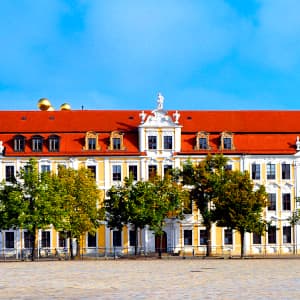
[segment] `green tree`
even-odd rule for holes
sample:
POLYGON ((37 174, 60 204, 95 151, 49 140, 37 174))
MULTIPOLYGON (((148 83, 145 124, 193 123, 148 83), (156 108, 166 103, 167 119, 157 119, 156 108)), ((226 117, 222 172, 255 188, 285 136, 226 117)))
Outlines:
POLYGON ((105 207, 107 215, 107 224, 111 229, 116 228, 121 231, 124 226, 130 223, 134 226, 136 240, 135 241, 135 255, 137 255, 138 239, 138 229, 143 229, 149 222, 149 202, 152 196, 153 186, 148 182, 138 181, 135 184, 131 178, 125 178, 124 184, 111 187, 108 192, 109 199, 105 200, 105 207))
POLYGON ((218 185, 213 186, 216 190, 217 196, 214 200, 214 217, 218 226, 226 227, 237 230, 240 234, 241 238, 241 257, 244 257, 244 240, 246 232, 253 232, 261 234, 266 227, 266 223, 263 219, 263 210, 267 205, 267 196, 264 186, 260 186, 257 190, 253 190, 254 186, 248 172, 232 171, 225 171, 218 185))
POLYGON ((152 189, 152 195, 150 205, 150 229, 154 231, 155 235, 161 236, 160 237, 159 257, 161 258, 162 250, 162 244, 163 228, 165 224, 165 220, 169 217, 182 219, 183 215, 183 208, 185 200, 189 197, 188 192, 182 189, 182 186, 175 181, 172 176, 167 175, 162 179, 156 176, 151 181, 153 186, 152 189))
POLYGON ((59 210, 56 208, 59 207, 59 200, 55 195, 55 191, 51 183, 51 175, 47 172, 39 173, 37 161, 31 158, 29 162, 17 175, 17 179, 11 184, 2 183, 2 187, 0 193, 0 209, 1 213, 0 224, 0 228, 7 229, 11 228, 16 229, 20 228, 25 229, 29 232, 32 247, 31 252, 31 257, 33 261, 36 257, 37 241, 37 233, 38 229, 43 229, 48 228, 52 223, 55 227, 58 218, 59 210))
POLYGON ((80 237, 87 232, 92 234, 96 234, 97 229, 103 216, 103 211, 100 207, 100 191, 98 190, 96 182, 91 171, 86 168, 80 168, 76 170, 72 168, 66 168, 60 165, 57 175, 52 174, 52 183, 55 188, 60 205, 59 210, 64 212, 56 226, 57 230, 60 231, 67 232, 71 240, 71 258, 74 258, 72 239, 76 239, 77 245, 76 255, 80 256, 80 237))
POLYGON ((214 207, 213 205, 214 199, 218 197, 217 190, 218 192, 218 187, 222 182, 223 175, 227 160, 223 155, 208 155, 204 160, 195 165, 190 161, 183 165, 182 176, 182 185, 190 189, 190 200, 195 202, 202 216, 202 224, 206 227, 207 237, 206 245, 207 249, 206 253, 207 257, 211 255, 211 228, 214 221, 214 207))

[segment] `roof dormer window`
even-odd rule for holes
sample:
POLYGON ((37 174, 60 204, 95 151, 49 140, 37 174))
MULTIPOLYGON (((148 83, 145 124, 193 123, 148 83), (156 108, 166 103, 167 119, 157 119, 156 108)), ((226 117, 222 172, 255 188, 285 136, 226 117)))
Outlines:
POLYGON ((100 150, 100 147, 98 141, 98 133, 91 131, 90 131, 86 133, 85 140, 85 144, 83 148, 85 150, 100 150))
POLYGON ((125 150, 124 143, 124 138, 123 140, 124 134, 122 132, 114 131, 111 133, 110 140, 109 150, 125 150))
POLYGON ((50 152, 58 152, 59 150, 59 136, 55 135, 51 135, 48 140, 48 147, 50 152))
POLYGON ((17 135, 16 137, 15 135, 14 142, 14 151, 17 152, 24 152, 25 150, 25 141, 26 141, 25 137, 21 135, 17 135))
POLYGON ((196 133, 196 141, 195 150, 208 150, 210 149, 209 144, 209 134, 203 131, 196 133))
POLYGON ((43 138, 41 136, 37 135, 32 137, 32 151, 35 152, 42 152, 43 144, 43 138))
POLYGON ((220 150, 234 150, 233 138, 233 134, 228 132, 223 132, 221 135, 221 141, 220 150))

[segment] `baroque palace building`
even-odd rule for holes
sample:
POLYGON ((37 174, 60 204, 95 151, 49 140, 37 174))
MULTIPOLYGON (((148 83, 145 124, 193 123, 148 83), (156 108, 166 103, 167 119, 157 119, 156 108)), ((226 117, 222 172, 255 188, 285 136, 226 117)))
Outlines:
MULTIPOLYGON (((271 223, 267 232, 261 236, 246 234, 246 255, 291 254, 300 252, 300 226, 292 225, 289 220, 299 206, 297 200, 300 195, 300 127, 299 123, 300 111, 164 111, 164 97, 159 93, 156 108, 152 111, 120 110, 71 110, 69 105, 63 104, 60 111, 53 111, 47 98, 41 99, 39 103, 40 111, 0 111, 0 179, 9 182, 19 169, 24 166, 32 157, 38 160, 40 171, 55 171, 60 164, 74 168, 85 166, 91 169, 104 199, 107 191, 113 185, 121 183, 124 178, 132 173, 135 180, 147 180, 154 171, 162 177, 169 168, 181 168, 186 161, 199 162, 209 153, 225 155, 228 159, 228 168, 243 171, 248 171, 256 186, 265 185, 269 198, 269 207, 264 211, 265 219, 271 223)), ((206 254, 206 231, 201 222, 201 216, 194 204, 191 211, 183 220, 167 219, 164 230, 163 247, 167 252, 200 255, 206 254)), ((111 230, 103 222, 95 237, 88 234, 82 238, 81 245, 86 253, 104 252, 109 253, 116 250, 125 253, 134 252, 135 233, 129 225, 121 231, 111 230)), ((238 233, 230 229, 213 226, 211 244, 213 254, 240 254, 240 238, 238 233)), ((29 241, 26 230, 2 230, 0 236, 0 251, 16 251, 17 255, 28 246, 29 241)), ((39 230, 39 247, 53 249, 66 246, 65 239, 51 227, 47 230, 39 230)), ((151 231, 146 228, 138 233, 139 246, 146 253, 155 252, 157 241, 151 231)))

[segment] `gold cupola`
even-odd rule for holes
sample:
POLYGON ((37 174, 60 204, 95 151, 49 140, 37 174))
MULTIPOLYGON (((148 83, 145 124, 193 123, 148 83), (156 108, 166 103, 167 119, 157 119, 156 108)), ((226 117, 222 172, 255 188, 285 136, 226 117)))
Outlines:
POLYGON ((71 106, 67 103, 63 103, 60 107, 60 110, 71 110, 71 106))
POLYGON ((43 111, 47 111, 51 106, 51 105, 50 101, 46 98, 41 98, 38 102, 37 106, 38 106, 39 109, 43 111))

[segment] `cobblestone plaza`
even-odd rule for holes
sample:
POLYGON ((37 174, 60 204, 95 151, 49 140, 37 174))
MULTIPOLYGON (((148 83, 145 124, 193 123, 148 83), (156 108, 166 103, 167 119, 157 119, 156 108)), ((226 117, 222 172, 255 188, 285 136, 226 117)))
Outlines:
POLYGON ((0 272, 0 299, 300 299, 300 260, 294 259, 206 259, 120 260, 76 261, 35 262, 23 262, 1 263, 0 272))

